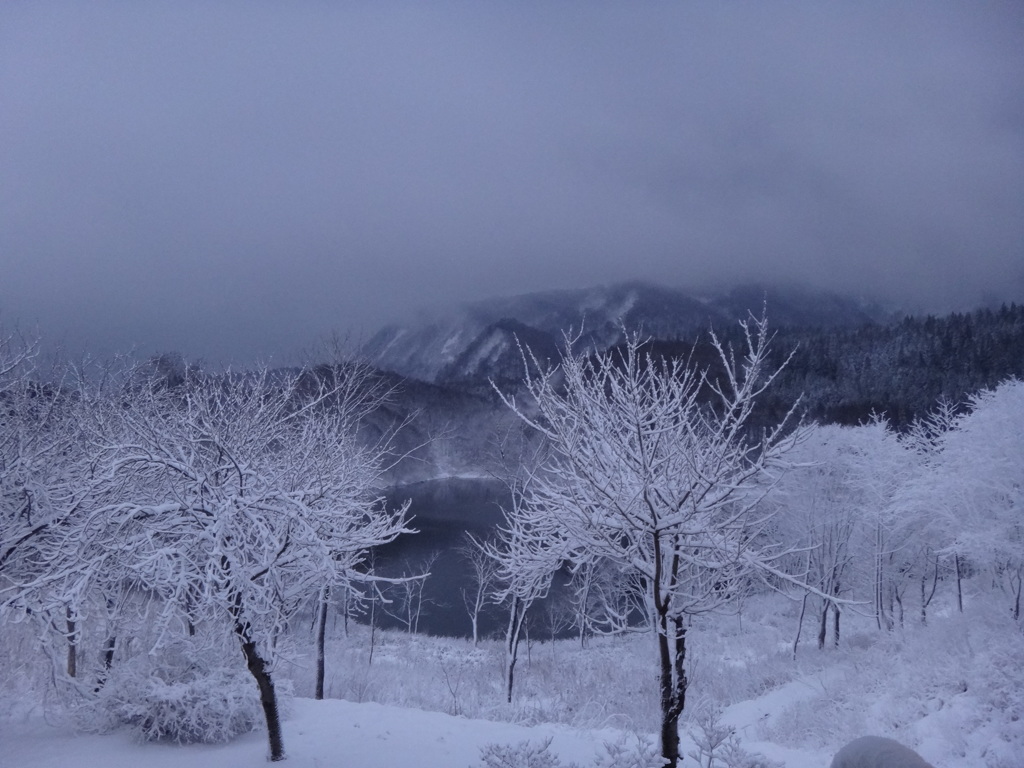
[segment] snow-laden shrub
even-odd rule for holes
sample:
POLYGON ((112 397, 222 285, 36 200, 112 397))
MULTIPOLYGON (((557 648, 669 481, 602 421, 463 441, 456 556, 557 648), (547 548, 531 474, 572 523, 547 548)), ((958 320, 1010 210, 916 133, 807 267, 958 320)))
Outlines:
MULTIPOLYGON (((580 768, 576 762, 563 763, 559 757, 550 751, 551 737, 539 742, 524 741, 514 745, 496 743, 487 745, 481 751, 481 768, 580 768)), ((655 741, 649 737, 636 735, 632 738, 625 735, 613 742, 604 742, 597 755, 593 764, 597 768, 662 768, 665 762, 655 741)))
POLYGON ((689 733, 697 748, 689 754, 703 768, 784 768, 781 764, 758 753, 748 752, 741 744, 733 728, 722 724, 720 720, 721 710, 715 707, 704 705, 694 718, 697 728, 690 728, 689 733))
POLYGON ((658 743, 651 736, 636 734, 629 735, 623 734, 620 738, 612 742, 605 741, 597 757, 594 768, 662 768, 665 764, 665 760, 661 755, 658 743))
POLYGON ((523 741, 515 745, 500 744, 494 743, 484 746, 481 751, 481 768, 579 768, 576 763, 565 764, 550 749, 552 739, 550 738, 540 742, 523 741))
MULTIPOLYGON (((205 657, 184 646, 164 651, 156 656, 139 656, 115 667, 98 695, 98 710, 107 716, 107 726, 129 725, 143 741, 167 740, 179 743, 213 743, 224 742, 262 726, 264 719, 255 682, 244 667, 226 664, 222 656, 205 657)), ((279 709, 283 699, 290 699, 291 686, 277 681, 279 709)))
POLYGON ((777 713, 773 723, 767 727, 763 737, 776 743, 788 746, 819 749, 828 749, 872 730, 863 707, 857 708, 855 703, 865 699, 846 695, 845 691, 858 685, 853 674, 840 676, 818 695, 792 702, 781 712, 777 713))

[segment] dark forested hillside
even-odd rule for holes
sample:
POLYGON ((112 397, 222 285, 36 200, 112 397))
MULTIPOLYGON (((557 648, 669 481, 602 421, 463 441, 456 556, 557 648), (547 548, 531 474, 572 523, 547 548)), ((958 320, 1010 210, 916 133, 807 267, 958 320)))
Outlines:
MULTIPOLYGON (((856 329, 810 329, 786 326, 776 331, 769 358, 773 371, 792 355, 773 386, 759 399, 757 424, 768 426, 777 423, 799 398, 800 412, 811 421, 849 425, 862 423, 875 414, 884 416, 898 429, 932 409, 941 397, 955 404, 977 391, 995 386, 1008 378, 1024 378, 1024 306, 1012 305, 1003 308, 937 317, 909 317, 889 325, 870 324, 856 329)), ((708 369, 713 378, 719 362, 706 333, 696 339, 656 340, 647 345, 653 357, 689 357, 694 365, 708 369)), ((718 332, 720 340, 740 352, 745 346, 739 327, 718 332)))
POLYGON ((778 332, 772 350, 777 363, 792 351, 792 359, 762 404, 770 411, 782 410, 802 394, 807 416, 819 422, 854 424, 867 420, 873 412, 886 416, 898 428, 931 409, 940 397, 958 403, 968 395, 1012 377, 1024 377, 1024 306, 1012 305, 996 310, 984 310, 941 317, 909 317, 890 325, 871 325, 853 330, 814 331, 785 329, 778 332))

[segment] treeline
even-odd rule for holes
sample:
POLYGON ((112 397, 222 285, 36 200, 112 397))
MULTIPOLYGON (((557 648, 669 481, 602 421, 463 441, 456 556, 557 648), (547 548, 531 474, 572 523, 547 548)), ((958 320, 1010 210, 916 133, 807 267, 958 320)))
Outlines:
MULTIPOLYGON (((811 421, 844 425, 863 424, 875 415, 884 417, 899 431, 934 408, 939 399, 960 406, 971 393, 993 388, 1006 379, 1024 377, 1024 305, 1011 304, 996 310, 987 309, 944 316, 908 317, 889 325, 870 325, 854 329, 777 328, 770 352, 770 363, 777 367, 791 354, 789 361, 771 388, 762 396, 759 406, 761 418, 766 424, 775 423, 799 398, 801 412, 811 421)), ((651 348, 656 355, 683 356, 693 353, 697 359, 710 358, 705 335, 694 348, 692 340, 658 341, 651 348)), ((737 329, 717 329, 723 341, 741 349, 743 340, 737 329)))

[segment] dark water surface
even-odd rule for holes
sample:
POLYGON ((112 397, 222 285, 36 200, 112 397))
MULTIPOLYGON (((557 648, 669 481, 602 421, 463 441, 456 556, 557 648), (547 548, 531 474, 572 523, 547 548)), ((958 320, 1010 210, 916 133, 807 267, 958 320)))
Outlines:
MULTIPOLYGON (((462 589, 473 589, 470 566, 456 549, 465 542, 466 531, 481 539, 487 537, 503 519, 501 507, 510 503, 508 489, 499 481, 487 478, 445 478, 394 488, 387 493, 388 504, 396 506, 411 499, 412 527, 418 530, 417 534, 404 536, 375 552, 375 568, 378 573, 391 576, 422 572, 424 564, 433 553, 438 553, 423 588, 424 604, 418 627, 419 631, 434 635, 471 636, 471 624, 462 596, 462 589)), ((504 625, 499 612, 493 606, 481 616, 481 636, 492 635, 504 625)), ((401 625, 397 620, 384 616, 378 622, 379 626, 394 627, 401 625)), ((396 604, 390 610, 400 610, 396 604)))

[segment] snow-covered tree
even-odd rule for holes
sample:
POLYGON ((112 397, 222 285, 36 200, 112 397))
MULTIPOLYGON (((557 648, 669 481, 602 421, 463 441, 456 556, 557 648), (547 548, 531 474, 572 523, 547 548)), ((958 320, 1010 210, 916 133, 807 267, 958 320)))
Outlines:
POLYGON ((1012 615, 1019 620, 1021 613, 1022 582, 1024 578, 1024 381, 1010 380, 994 389, 981 392, 969 400, 969 412, 956 420, 954 426, 941 437, 941 452, 934 477, 935 507, 942 512, 954 550, 965 555, 978 567, 990 570, 1010 593, 1012 615))
MULTIPOLYGON (((57 641, 43 646, 55 656, 62 645, 66 648, 64 664, 55 664, 55 671, 62 666, 67 678, 78 677, 78 651, 81 632, 80 613, 96 608, 88 604, 96 595, 80 583, 73 588, 62 589, 58 578, 66 573, 67 561, 59 564, 54 548, 113 488, 110 477, 98 469, 86 427, 93 402, 84 395, 80 373, 69 368, 49 370, 44 378, 34 378, 24 367, 16 380, 7 382, 1 395, 0 435, 0 608, 9 620, 37 622, 42 639, 57 641)), ((27 361, 28 349, 22 346, 22 365, 27 361)), ((97 573, 95 583, 99 584, 104 573, 97 573)))
POLYGON ((872 571, 871 588, 876 624, 881 629, 890 629, 903 620, 903 597, 910 584, 916 555, 915 544, 920 523, 920 511, 906 505, 903 497, 904 489, 918 470, 920 458, 883 419, 876 418, 856 429, 860 447, 849 454, 852 481, 861 493, 861 516, 866 530, 862 558, 870 558, 872 571))
POLYGON ((498 564, 494 559, 487 554, 487 544, 467 531, 464 542, 457 547, 458 554, 469 567, 469 581, 467 586, 461 588, 461 596, 471 624, 473 645, 477 647, 479 640, 479 620, 484 609, 492 601, 498 564))
POLYGON ((567 542, 563 531, 546 512, 527 502, 531 479, 528 477, 511 485, 511 506, 504 508, 505 524, 499 526, 494 540, 484 544, 485 553, 496 563, 494 601, 507 607, 509 615, 505 639, 505 677, 507 702, 511 703, 519 647, 529 610, 536 601, 544 599, 548 595, 555 572, 560 568, 568 553, 567 542))
POLYGON ((58 594, 80 593, 101 574, 152 596, 159 609, 157 650, 169 637, 206 625, 232 633, 260 692, 273 761, 285 756, 272 671, 277 637, 299 604, 353 570, 368 548, 391 541, 405 530, 405 509, 389 510, 372 493, 382 457, 360 445, 351 413, 338 405, 339 385, 323 377, 262 369, 252 373, 213 377, 190 372, 171 387, 165 380, 138 373, 91 423, 90 436, 96 469, 116 488, 60 532, 48 553, 49 574, 44 578, 58 594))
POLYGON ((440 551, 434 550, 425 556, 414 560, 410 559, 403 560, 399 575, 379 579, 388 585, 381 590, 385 598, 381 604, 384 613, 404 627, 408 634, 418 633, 420 619, 424 614, 424 610, 431 601, 424 598, 424 587, 440 555, 440 551))
POLYGON ((0 587, 19 556, 30 542, 48 528, 51 521, 49 510, 40 509, 34 501, 29 469, 44 451, 37 439, 50 422, 49 402, 44 406, 45 391, 32 385, 29 376, 31 363, 35 355, 34 344, 13 333, 7 333, 0 327, 0 587))
MULTIPOLYGON (((711 335, 717 359, 706 369, 691 360, 657 359, 645 353, 645 342, 634 334, 619 348, 591 356, 566 354, 557 368, 544 367, 531 359, 525 383, 529 398, 525 403, 503 394, 506 404, 548 440, 549 456, 533 477, 517 513, 527 534, 542 543, 543 557, 606 558, 631 570, 645 587, 650 623, 656 633, 659 662, 662 754, 671 767, 679 762, 679 720, 685 705, 688 683, 685 671, 688 617, 724 607, 738 596, 754 572, 782 576, 775 565, 779 552, 765 548, 759 535, 769 521, 757 513, 757 503, 782 469, 782 458, 796 440, 786 424, 758 435, 750 428, 757 398, 778 374, 765 363, 770 338, 764 318, 744 324, 746 349, 738 356, 711 335)), ((535 555, 523 554, 519 560, 526 566, 535 555)))
POLYGON ((941 563, 947 553, 951 553, 956 575, 958 603, 962 612, 962 599, 960 569, 961 554, 956 551, 947 518, 941 512, 943 505, 937 494, 938 489, 945 487, 950 479, 945 476, 943 448, 949 432, 955 428, 959 420, 958 409, 953 403, 941 398, 933 410, 912 422, 900 441, 906 451, 910 464, 908 477, 897 492, 896 505, 900 515, 908 519, 913 527, 912 535, 907 537, 904 559, 906 577, 916 579, 919 585, 919 616, 922 624, 927 623, 927 610, 938 589, 940 572, 945 569, 941 563))
MULTIPOLYGON (((856 545, 863 524, 862 493, 853 476, 852 457, 863 449, 858 427, 819 426, 811 429, 790 455, 795 468, 784 476, 767 503, 776 511, 774 534, 779 540, 798 545, 800 552, 793 555, 793 569, 800 571, 805 582, 826 597, 820 599, 817 642, 820 650, 825 645, 829 611, 833 616, 833 643, 838 647, 840 634, 840 601, 855 587, 856 545)), ((794 654, 799 643, 809 592, 805 590, 794 646, 794 654)))

